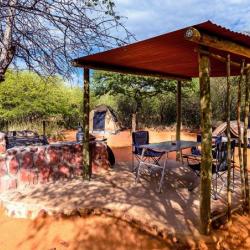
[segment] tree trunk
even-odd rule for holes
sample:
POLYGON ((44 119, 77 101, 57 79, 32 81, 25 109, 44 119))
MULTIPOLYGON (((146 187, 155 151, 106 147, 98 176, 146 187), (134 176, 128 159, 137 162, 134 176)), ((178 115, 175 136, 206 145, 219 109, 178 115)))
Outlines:
POLYGON ((137 114, 135 111, 132 115, 132 132, 135 132, 137 129, 137 114))
POLYGON ((138 130, 138 114, 141 110, 142 106, 140 93, 136 93, 135 98, 136 102, 136 106, 133 114, 132 115, 132 132, 134 132, 138 130))
MULTIPOLYGON (((6 19, 6 23, 4 33, 3 31, 3 36, 2 43, 0 43, 0 81, 1 83, 4 79, 4 75, 9 66, 12 61, 15 54, 16 49, 13 40, 13 29, 15 17, 15 9, 13 8, 9 8, 6 19)), ((16 0, 10 0, 9 2, 10 6, 14 6, 16 4, 16 0)))
POLYGON ((249 66, 246 72, 246 78, 245 97, 244 118, 244 136, 243 140, 244 144, 243 149, 243 165, 244 169, 245 187, 245 207, 244 205, 245 211, 249 212, 249 187, 248 178, 247 159, 247 150, 248 142, 247 133, 248 125, 249 107, 249 101, 250 75, 250 69, 249 66))
POLYGON ((201 161, 201 175, 200 182, 201 180, 200 203, 200 211, 201 229, 201 233, 206 234, 210 234, 211 214, 211 190, 212 168, 212 134, 211 111, 211 105, 210 82, 210 60, 208 56, 200 53, 199 56, 199 70, 200 92, 201 121, 202 140, 201 145, 202 154, 201 161))
POLYGON ((83 130, 84 134, 83 147, 83 177, 86 178, 91 178, 92 170, 90 153, 89 138, 89 70, 88 68, 84 68, 84 82, 83 101, 83 130))
POLYGON ((244 70, 245 64, 243 60, 241 67, 241 69, 240 78, 238 84, 238 93, 237 112, 237 117, 238 135, 238 149, 239 163, 240 169, 241 187, 241 197, 243 205, 243 209, 244 208, 245 196, 245 184, 244 179, 245 181, 244 175, 244 171, 242 157, 242 148, 241 150, 242 142, 241 123, 241 89, 244 72, 244 70))
MULTIPOLYGON (((181 137, 180 134, 181 136, 181 81, 178 81, 177 84, 177 113, 176 111, 177 115, 177 119, 175 120, 177 120, 176 127, 176 141, 180 141, 181 137)), ((180 152, 177 152, 176 156, 176 160, 180 161, 180 152)))
POLYGON ((227 213, 228 221, 231 221, 231 205, 232 201, 231 186, 231 143, 230 124, 230 115, 231 109, 230 111, 231 103, 231 92, 230 73, 230 66, 231 68, 230 61, 230 55, 228 55, 227 58, 227 87, 226 106, 226 110, 227 130, 226 129, 227 136, 227 170, 228 168, 227 175, 227 213))
POLYGON ((164 121, 164 107, 162 104, 160 107, 160 125, 163 125, 164 121))

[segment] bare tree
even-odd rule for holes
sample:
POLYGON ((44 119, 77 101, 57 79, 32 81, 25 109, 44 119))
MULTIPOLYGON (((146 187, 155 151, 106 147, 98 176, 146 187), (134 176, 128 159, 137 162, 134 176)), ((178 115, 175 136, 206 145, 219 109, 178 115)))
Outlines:
POLYGON ((113 0, 0 0, 0 82, 4 80, 4 75, 10 64, 27 68, 43 74, 54 74, 58 73, 68 77, 72 72, 69 62, 72 58, 100 50, 109 48, 126 43, 131 36, 124 26, 120 16, 117 16, 114 10, 115 6, 113 0))

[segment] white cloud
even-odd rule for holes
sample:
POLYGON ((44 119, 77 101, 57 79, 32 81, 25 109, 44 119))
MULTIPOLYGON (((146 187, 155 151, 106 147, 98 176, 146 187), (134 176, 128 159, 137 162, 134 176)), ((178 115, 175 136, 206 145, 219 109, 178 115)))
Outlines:
POLYGON ((250 0, 140 0, 116 0, 117 9, 120 15, 129 17, 126 23, 129 30, 134 33, 139 40, 184 27, 205 21, 209 19, 214 22, 223 26, 225 26, 236 31, 250 31, 250 0))

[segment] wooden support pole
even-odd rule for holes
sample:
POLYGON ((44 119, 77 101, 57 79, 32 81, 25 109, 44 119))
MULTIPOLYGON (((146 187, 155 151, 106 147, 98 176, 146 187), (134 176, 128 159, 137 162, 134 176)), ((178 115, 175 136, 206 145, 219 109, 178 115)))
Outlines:
MULTIPOLYGON (((175 117, 177 117, 176 126, 176 141, 180 141, 181 137, 181 119, 182 121, 181 112, 181 81, 177 81, 177 108, 176 112, 177 116, 175 117)), ((180 160, 180 152, 177 152, 176 159, 176 160, 180 160)))
POLYGON ((231 101, 231 93, 230 72, 231 68, 230 59, 230 55, 228 55, 227 58, 227 86, 226 105, 226 110, 227 128, 226 132, 227 136, 227 181, 227 215, 228 221, 231 221, 231 207, 232 203, 231 184, 231 140, 230 127, 231 101))
POLYGON ((43 135, 45 138, 46 134, 46 121, 44 120, 42 121, 43 129, 43 135))
POLYGON ((250 48, 229 40, 224 39, 216 37, 216 36, 205 33, 200 31, 195 28, 191 27, 186 30, 185 37, 188 40, 198 44, 201 45, 217 49, 217 50, 221 50, 238 55, 245 57, 250 58, 250 48))
POLYGON ((248 127, 249 111, 249 103, 250 105, 249 98, 250 80, 250 69, 248 66, 250 65, 247 65, 248 69, 246 72, 246 79, 245 94, 245 98, 244 117, 244 129, 243 136, 244 134, 243 141, 244 142, 243 149, 243 165, 244 169, 245 187, 245 205, 244 207, 245 211, 249 212, 249 189, 248 174, 248 170, 247 161, 248 163, 247 156, 247 150, 248 142, 247 131, 248 127))
POLYGON ((83 177, 86 178, 91 178, 91 171, 92 173, 91 164, 90 149, 89 140, 89 109, 90 111, 89 104, 89 96, 90 98, 89 91, 89 83, 90 81, 89 70, 88 68, 84 68, 84 77, 83 96, 83 130, 84 134, 83 145, 83 177))
POLYGON ((200 196, 200 213, 201 229, 201 233, 206 234, 210 234, 211 214, 211 191, 212 169, 212 139, 211 106, 210 80, 210 60, 208 56, 201 53, 199 53, 199 71, 200 93, 200 97, 201 119, 201 125, 202 139, 201 146, 202 154, 201 161, 200 196))
POLYGON ((242 147, 241 149, 242 144, 242 140, 241 121, 241 102, 242 84, 244 74, 245 60, 243 60, 241 65, 240 76, 238 84, 238 92, 237 111, 237 117, 238 135, 238 153, 240 170, 241 186, 241 196, 243 208, 244 208, 245 196, 245 184, 244 179, 245 181, 244 175, 244 171, 242 157, 242 147))

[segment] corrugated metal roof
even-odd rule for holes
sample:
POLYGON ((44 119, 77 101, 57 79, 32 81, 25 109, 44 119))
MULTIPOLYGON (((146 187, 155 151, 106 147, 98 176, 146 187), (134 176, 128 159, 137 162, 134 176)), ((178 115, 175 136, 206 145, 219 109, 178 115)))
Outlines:
MULTIPOLYGON (((103 52, 79 58, 74 60, 78 65, 93 68, 121 72, 126 72, 135 71, 139 73, 146 72, 153 75, 170 75, 170 76, 183 78, 198 77, 198 66, 197 51, 198 45, 185 39, 184 35, 188 27, 182 29, 155 37, 128 45, 103 52)), ((208 34, 215 35, 248 47, 250 48, 250 36, 241 33, 235 32, 214 23, 208 21, 203 23, 192 26, 193 27, 208 34)), ((211 76, 226 76, 226 64, 212 58, 211 59, 211 76)), ((211 52, 218 54, 225 57, 227 53, 226 51, 221 51, 210 48, 211 52)), ((243 57, 237 55, 231 54, 231 59, 240 63, 243 57)), ((231 75, 238 75, 240 69, 232 66, 231 71, 231 75)), ((247 63, 250 63, 250 58, 245 58, 247 63)))
POLYGON ((246 46, 250 47, 250 37, 249 35, 238 32, 233 31, 227 28, 220 25, 214 23, 210 21, 209 21, 193 26, 195 27, 208 33, 208 32, 230 40, 246 46))

